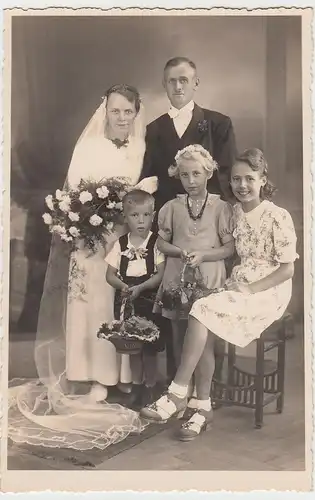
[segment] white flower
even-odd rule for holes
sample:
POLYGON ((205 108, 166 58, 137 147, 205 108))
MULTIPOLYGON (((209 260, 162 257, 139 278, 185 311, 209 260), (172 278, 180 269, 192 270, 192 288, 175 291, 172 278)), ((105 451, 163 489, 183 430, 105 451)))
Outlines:
POLYGON ((66 234, 66 230, 63 226, 59 225, 55 225, 52 227, 52 231, 57 233, 61 235, 64 234, 66 234))
POLYGON ((52 195, 47 195, 45 199, 46 204, 49 209, 52 210, 54 209, 53 200, 53 199, 52 195))
POLYGON ((104 199, 108 197, 109 193, 109 191, 107 187, 106 186, 102 186, 102 187, 97 189, 96 192, 99 198, 104 199))
POLYGON ((89 221, 91 225, 95 226, 99 226, 102 223, 103 219, 96 214, 94 214, 94 215, 90 217, 89 221))
POLYGON ((119 202, 115 204, 115 208, 121 211, 123 210, 123 206, 122 202, 119 202))
POLYGON ((76 227, 72 226, 69 229, 69 233, 74 237, 78 237, 80 234, 80 232, 76 227))
POLYGON ((108 202, 107 207, 110 209, 115 208, 115 204, 116 206, 115 202, 108 202))
POLYGON ((62 234, 61 237, 62 240, 68 242, 72 241, 73 239, 72 237, 67 235, 68 234, 62 234))
POLYGON ((75 222, 79 221, 79 214, 75 212, 69 212, 68 216, 71 221, 75 222))
POLYGON ((44 213, 42 216, 43 219, 45 224, 49 225, 52 224, 53 220, 50 214, 48 213, 44 213))
POLYGON ((108 222, 107 227, 108 230, 112 230, 114 226, 114 223, 112 222, 108 222))
POLYGON ((82 191, 79 196, 79 199, 81 202, 83 204, 87 202, 92 200, 92 194, 88 191, 82 191))
POLYGON ((69 195, 67 194, 66 193, 63 197, 63 202, 64 200, 67 204, 71 204, 71 199, 69 195))
POLYGON ((58 189, 57 188, 56 193, 55 195, 57 200, 61 201, 65 195, 66 194, 65 192, 58 189))
POLYGON ((60 203, 59 201, 59 206, 60 210, 62 210, 64 212, 69 212, 70 208, 70 204, 68 203, 64 200, 63 199, 60 203))

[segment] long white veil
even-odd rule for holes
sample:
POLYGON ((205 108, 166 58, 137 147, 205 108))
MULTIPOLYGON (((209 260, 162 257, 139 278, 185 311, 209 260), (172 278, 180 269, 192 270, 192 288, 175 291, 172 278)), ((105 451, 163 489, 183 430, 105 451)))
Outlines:
MULTIPOLYGON (((57 235, 53 235, 38 320, 38 326, 35 347, 35 360, 38 373, 38 380, 31 380, 9 388, 9 408, 8 435, 14 442, 53 447, 71 448, 82 450, 95 448, 103 449, 126 438, 131 433, 140 433, 146 425, 135 412, 117 404, 100 403, 92 404, 84 395, 73 394, 73 383, 68 383, 66 376, 66 320, 70 251, 57 235)), ((106 97, 87 125, 76 144, 65 184, 66 186, 71 178, 77 176, 80 149, 86 140, 97 137, 103 137, 106 126, 106 97)), ((143 106, 136 117, 131 135, 139 145, 139 158, 143 157, 145 128, 143 117, 143 106)), ((157 186, 155 180, 151 178, 151 185, 146 187, 153 192, 157 186)))

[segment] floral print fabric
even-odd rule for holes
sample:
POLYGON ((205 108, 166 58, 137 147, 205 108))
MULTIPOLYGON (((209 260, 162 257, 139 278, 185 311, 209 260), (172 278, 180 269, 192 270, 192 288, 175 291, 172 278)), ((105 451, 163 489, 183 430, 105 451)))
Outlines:
MULTIPOLYGON (((234 267, 231 276, 226 282, 236 281, 244 283, 251 283, 259 280, 270 274, 278 268, 281 263, 294 262, 297 257, 296 250, 296 236, 291 216, 287 211, 266 200, 248 214, 243 211, 240 204, 236 204, 233 210, 234 234, 237 253, 240 258, 240 264, 234 267)), ((245 347, 253 340, 259 337, 264 330, 283 315, 291 299, 292 287, 292 280, 290 279, 281 284, 259 293, 247 295, 239 292, 225 291, 196 301, 190 313, 211 331, 225 340, 241 347, 245 347)))

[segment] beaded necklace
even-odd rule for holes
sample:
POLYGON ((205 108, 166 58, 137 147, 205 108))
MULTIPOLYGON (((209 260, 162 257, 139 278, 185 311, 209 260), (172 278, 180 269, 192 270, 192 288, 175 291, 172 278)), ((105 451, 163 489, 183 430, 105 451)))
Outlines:
MULTIPOLYGON (((196 235, 197 233, 197 221, 200 220, 204 212, 208 199, 208 192, 201 208, 197 214, 195 215, 193 214, 189 201, 189 197, 187 194, 186 201, 186 205, 189 216, 193 221, 193 229, 192 234, 196 235)), ((196 200, 197 210, 198 210, 200 201, 202 200, 196 200)))

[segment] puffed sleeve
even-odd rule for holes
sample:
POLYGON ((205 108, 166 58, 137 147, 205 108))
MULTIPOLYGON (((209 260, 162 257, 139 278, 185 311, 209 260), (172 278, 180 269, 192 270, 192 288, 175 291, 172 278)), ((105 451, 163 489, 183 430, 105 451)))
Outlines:
POLYGON ((172 240, 173 228, 173 205, 172 200, 161 207, 158 214, 158 233, 160 237, 164 240, 169 242, 172 240))
POLYGON ((218 230, 220 239, 223 244, 233 240, 233 209, 230 204, 226 202, 222 202, 220 209, 218 224, 218 230))
POLYGON ((273 215, 273 231, 274 253, 274 258, 277 262, 282 263, 288 263, 293 262, 299 257, 296 251, 296 235, 292 219, 290 214, 284 209, 279 208, 273 215))
POLYGON ((155 266, 157 266, 161 264, 165 261, 165 257, 163 253, 158 250, 157 245, 155 245, 154 248, 154 260, 155 266))
POLYGON ((116 241, 113 246, 112 248, 105 258, 105 262, 109 265, 116 269, 119 269, 120 265, 121 254, 119 241, 116 241))

